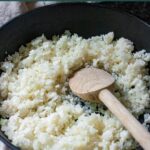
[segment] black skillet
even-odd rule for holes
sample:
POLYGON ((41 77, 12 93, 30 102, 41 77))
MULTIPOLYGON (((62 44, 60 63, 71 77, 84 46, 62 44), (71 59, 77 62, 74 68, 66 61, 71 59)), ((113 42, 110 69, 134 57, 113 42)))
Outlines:
MULTIPOLYGON (((67 4, 55 4, 40 8, 39 8, 16 18, 11 21, 3 26, 0 30, 0 61, 5 59, 6 55, 11 54, 15 52, 23 44, 25 44, 33 39, 38 36, 44 33, 48 38, 55 34, 61 34, 67 29, 71 31, 72 33, 76 33, 86 38, 91 36, 103 34, 111 31, 115 31, 115 38, 122 37, 122 36, 129 39, 135 43, 136 50, 145 49, 150 53, 150 25, 149 25, 137 18, 133 16, 126 13, 110 9, 104 8, 97 4, 76 3, 76 4, 69 3, 67 4), (7 54, 6 53, 7 50, 7 54)), ((7 146, 13 150, 19 149, 12 145, 10 141, 6 138, 2 132, 0 132, 0 138, 7 146)))

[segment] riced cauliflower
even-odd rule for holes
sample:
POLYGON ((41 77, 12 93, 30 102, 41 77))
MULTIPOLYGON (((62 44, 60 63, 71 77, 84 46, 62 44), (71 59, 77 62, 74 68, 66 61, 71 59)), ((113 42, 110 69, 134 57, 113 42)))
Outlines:
POLYGON ((1 68, 3 71, 0 77, 0 91, 1 103, 0 107, 1 119, 1 130, 6 134, 13 144, 19 147, 23 150, 127 150, 136 149, 137 144, 126 129, 121 124, 118 120, 102 103, 98 104, 83 101, 72 93, 69 88, 68 83, 69 78, 79 69, 92 66, 97 68, 101 68, 111 73, 115 80, 113 92, 128 109, 138 118, 141 114, 145 113, 146 120, 148 123, 149 113, 144 111, 150 106, 150 77, 148 73, 147 65, 150 60, 150 53, 148 53, 144 50, 133 53, 134 47, 132 42, 124 38, 114 40, 114 33, 112 32, 105 35, 96 36, 86 39, 81 37, 76 34, 71 35, 67 30, 62 36, 53 36, 52 40, 49 40, 43 35, 30 42, 25 46, 21 46, 18 52, 9 57, 1 64, 1 68))

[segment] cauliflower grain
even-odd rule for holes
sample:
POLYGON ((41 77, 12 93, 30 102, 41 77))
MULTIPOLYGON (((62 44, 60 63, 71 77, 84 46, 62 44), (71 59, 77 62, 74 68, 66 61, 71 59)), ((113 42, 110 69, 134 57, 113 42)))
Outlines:
MULTIPOLYGON (((116 117, 112 115, 108 109, 101 103, 97 104, 83 101, 72 93, 69 88, 68 81, 71 76, 78 70, 82 68, 91 66, 103 69, 111 73, 115 80, 113 92, 122 103, 138 118, 150 104, 150 100, 149 81, 150 77, 146 66, 150 60, 150 54, 144 50, 133 53, 134 48, 133 44, 130 40, 123 38, 114 41, 114 33, 112 32, 104 35, 96 36, 86 39, 75 34, 72 35, 68 30, 61 36, 53 36, 52 40, 49 40, 43 35, 33 40, 25 46, 21 46, 18 52, 8 57, 6 61, 1 64, 2 73, 0 77, 0 98, 1 129, 14 144, 24 150, 121 150, 136 149, 137 144, 126 129, 121 124, 116 117)), ((147 112, 144 117, 146 121, 145 124, 149 122, 149 115, 147 112)))

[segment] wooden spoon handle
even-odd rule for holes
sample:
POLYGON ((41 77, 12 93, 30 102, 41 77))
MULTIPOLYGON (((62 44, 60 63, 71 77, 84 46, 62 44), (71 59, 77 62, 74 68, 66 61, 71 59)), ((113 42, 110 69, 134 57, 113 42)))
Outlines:
POLYGON ((99 96, 99 98, 108 108, 121 122, 132 135, 139 143, 145 150, 150 150, 150 134, 148 132, 140 123, 123 105, 120 102, 108 89, 103 89, 105 90, 100 91, 99 96))

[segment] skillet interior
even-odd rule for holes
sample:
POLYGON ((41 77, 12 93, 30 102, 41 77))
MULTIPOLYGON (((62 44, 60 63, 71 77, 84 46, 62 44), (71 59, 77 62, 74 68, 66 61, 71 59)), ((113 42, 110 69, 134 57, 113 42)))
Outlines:
MULTIPOLYGON (((115 31, 115 37, 124 37, 129 39, 135 43, 135 47, 139 50, 143 48, 150 52, 150 41, 149 43, 150 35, 150 26, 144 22, 135 17, 125 13, 105 8, 103 8, 97 4, 91 4, 81 3, 71 4, 67 4, 56 4, 39 8, 24 15, 22 15, 14 19, 5 25, 0 29, 0 61, 4 60, 6 56, 6 50, 10 54, 14 53, 20 46, 20 45, 25 44, 33 39, 38 36, 44 33, 48 38, 55 34, 61 34, 67 29, 71 31, 72 33, 76 33, 86 38, 91 36, 98 35, 106 33, 110 31, 115 31)), ((0 139, 4 141, 11 149, 16 150, 16 149, 4 136, 2 132, 0 132, 0 139)))

